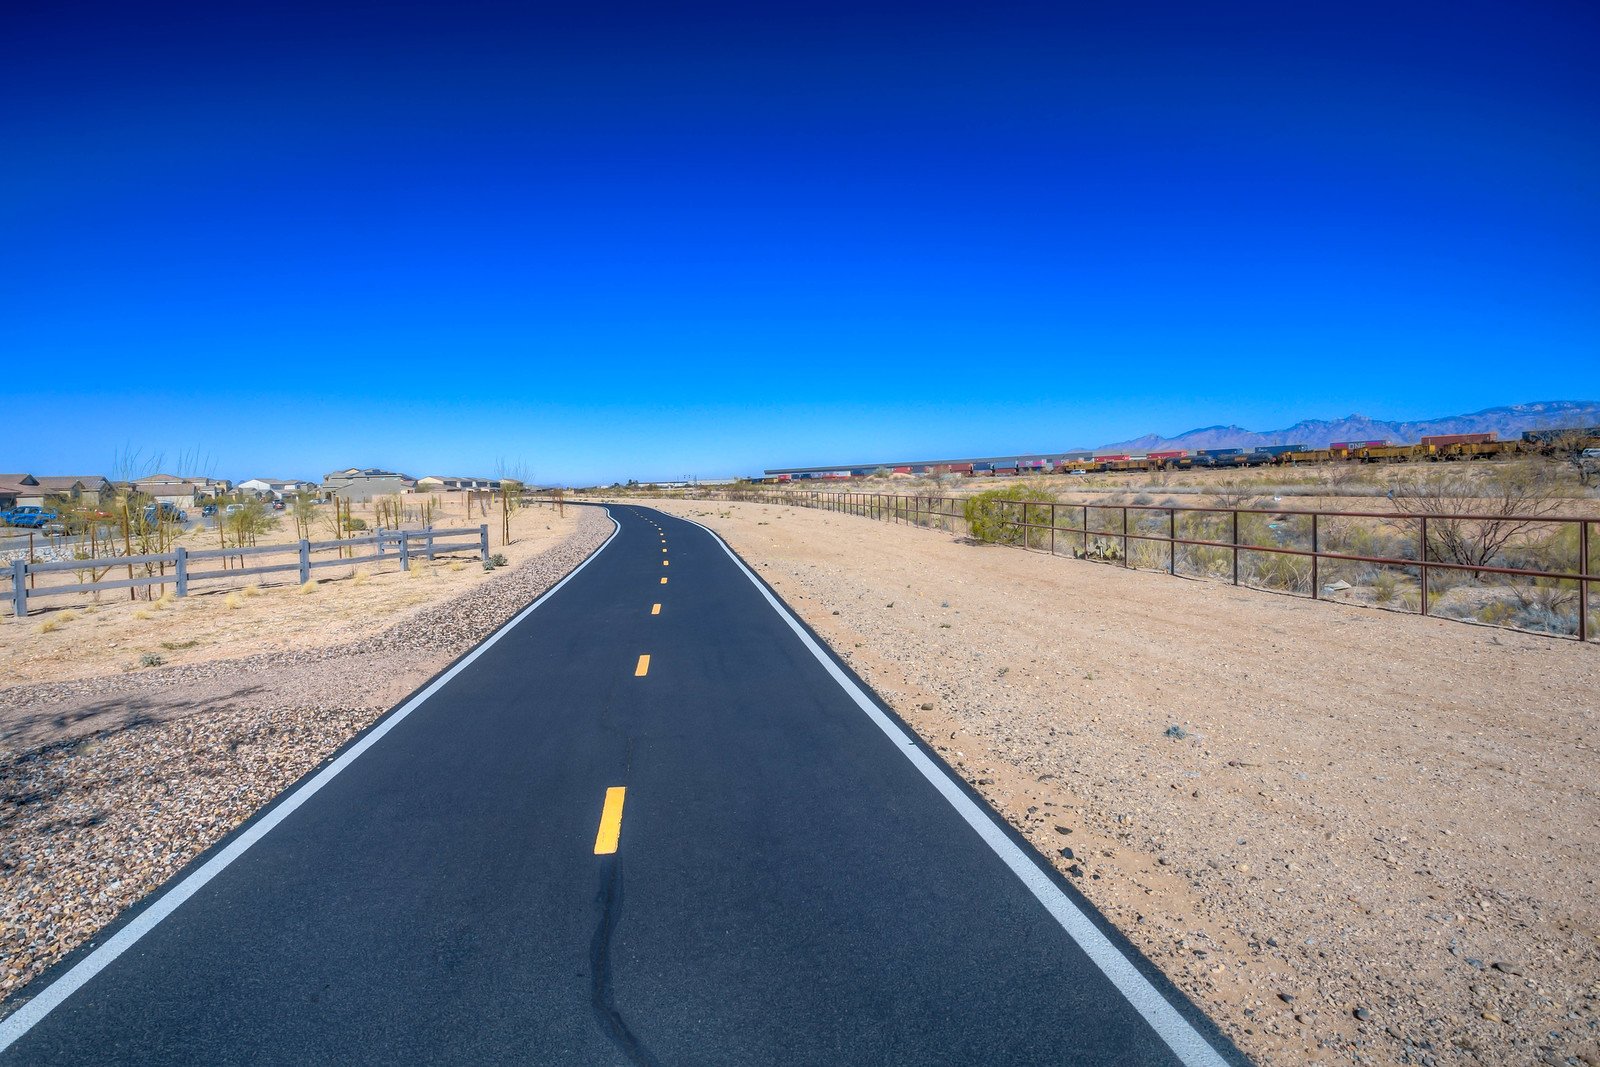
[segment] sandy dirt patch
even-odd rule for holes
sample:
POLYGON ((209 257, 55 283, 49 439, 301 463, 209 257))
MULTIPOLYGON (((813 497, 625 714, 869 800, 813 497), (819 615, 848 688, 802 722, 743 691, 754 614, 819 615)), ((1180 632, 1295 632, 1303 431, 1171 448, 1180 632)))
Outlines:
POLYGON ((957 541, 951 534, 769 504, 660 504, 719 531, 853 667, 1247 1051, 1262 1063, 1600 1063, 1595 1012, 1600 1005, 1600 907, 1595 888, 1600 831, 1594 736, 1600 711, 1600 647, 1280 595, 957 541))

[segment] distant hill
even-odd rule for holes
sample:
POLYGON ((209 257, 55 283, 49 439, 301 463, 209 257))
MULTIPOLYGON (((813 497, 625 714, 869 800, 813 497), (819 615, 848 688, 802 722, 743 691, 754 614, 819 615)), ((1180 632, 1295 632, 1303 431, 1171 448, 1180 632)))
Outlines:
POLYGON ((1301 443, 1313 448, 1326 447, 1331 441, 1386 439, 1399 442, 1415 442, 1422 436, 1464 433, 1493 433, 1501 439, 1518 437, 1524 430, 1584 425, 1600 425, 1600 401, 1549 401, 1495 407, 1468 414, 1444 416, 1413 421, 1384 421, 1357 414, 1334 420, 1308 419, 1281 430, 1253 431, 1235 425, 1202 427, 1171 437, 1152 434, 1101 446, 1102 450, 1116 448, 1136 452, 1168 448, 1200 449, 1301 443))

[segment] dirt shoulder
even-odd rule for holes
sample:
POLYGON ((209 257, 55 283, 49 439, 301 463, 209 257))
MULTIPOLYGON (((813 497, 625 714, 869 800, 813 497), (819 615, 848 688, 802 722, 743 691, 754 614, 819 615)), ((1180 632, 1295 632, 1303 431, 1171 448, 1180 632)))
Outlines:
POLYGON ((1483 627, 1301 599, 956 541, 950 534, 777 505, 660 503, 721 533, 855 669, 1252 1056, 1265 1063, 1600 1063, 1600 900, 1595 891, 1600 819, 1594 740, 1600 709, 1600 648, 1483 627))
MULTIPOLYGON (((375 626, 369 609, 355 638, 306 605, 318 597, 255 598, 240 612, 260 609, 261 632, 238 643, 253 653, 130 672, 88 671, 76 678, 0 688, 0 924, 0 998, 11 994, 179 870, 456 657, 471 648, 586 559, 614 529, 601 508, 567 507, 568 521, 550 524, 550 536, 507 547, 510 566, 485 573, 480 566, 396 583, 434 583, 447 592, 375 626)), ((163 617, 176 633, 215 635, 213 614, 169 609, 163 617)), ((353 598, 365 590, 347 583, 353 598)))

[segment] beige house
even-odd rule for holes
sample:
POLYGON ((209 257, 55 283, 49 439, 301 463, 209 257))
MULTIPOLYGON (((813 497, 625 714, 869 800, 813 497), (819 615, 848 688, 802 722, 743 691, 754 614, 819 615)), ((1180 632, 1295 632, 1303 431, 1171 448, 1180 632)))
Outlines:
POLYGON ((364 502, 380 497, 392 496, 415 491, 417 482, 406 475, 377 468, 349 468, 341 471, 330 472, 325 476, 321 488, 326 495, 347 501, 364 502))
POLYGON ((489 491, 498 492, 502 484, 501 479, 437 476, 426 476, 416 480, 416 491, 420 493, 452 492, 461 491, 489 491))

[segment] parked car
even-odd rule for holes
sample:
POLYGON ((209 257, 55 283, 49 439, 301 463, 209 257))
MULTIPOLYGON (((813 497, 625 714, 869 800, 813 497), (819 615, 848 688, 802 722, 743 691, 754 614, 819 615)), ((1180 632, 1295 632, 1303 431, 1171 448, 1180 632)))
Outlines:
POLYGON ((59 517, 55 511, 47 511, 40 507, 31 505, 14 508, 7 515, 6 520, 8 524, 15 527, 37 529, 43 528, 48 523, 56 521, 59 517))
POLYGON ((214 516, 217 512, 217 506, 214 504, 207 504, 202 507, 201 512, 202 516, 214 516))
POLYGON ((144 520, 147 525, 154 525, 158 522, 169 522, 182 523, 187 521, 187 512, 168 502, 146 505, 144 512, 144 520))
POLYGON ((225 514, 230 515, 243 510, 247 506, 238 502, 226 505, 225 510, 225 514))
POLYGON ((275 500, 272 505, 272 509, 276 511, 283 511, 285 508, 285 503, 281 500, 275 500))
POLYGON ((1076 468, 1068 471, 1068 475, 1086 475, 1087 473, 1086 469, 1080 468, 1076 468))

